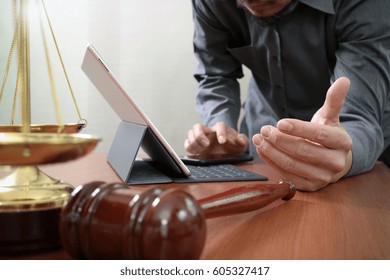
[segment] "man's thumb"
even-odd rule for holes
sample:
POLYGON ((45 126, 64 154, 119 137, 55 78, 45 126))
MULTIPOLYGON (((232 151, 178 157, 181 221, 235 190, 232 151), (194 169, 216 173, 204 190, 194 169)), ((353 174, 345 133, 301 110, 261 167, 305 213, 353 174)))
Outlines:
POLYGON ((316 113, 313 117, 312 122, 316 122, 324 124, 338 124, 339 120, 339 114, 342 107, 344 103, 347 93, 349 89, 350 83, 349 79, 345 77, 341 77, 334 82, 329 88, 323 105, 316 113))

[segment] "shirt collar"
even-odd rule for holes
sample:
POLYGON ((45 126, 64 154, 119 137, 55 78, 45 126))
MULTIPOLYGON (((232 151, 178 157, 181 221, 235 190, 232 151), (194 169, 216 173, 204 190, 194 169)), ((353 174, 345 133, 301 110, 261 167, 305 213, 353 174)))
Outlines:
POLYGON ((333 0, 300 0, 298 1, 320 11, 331 14, 334 14, 334 7, 333 0))

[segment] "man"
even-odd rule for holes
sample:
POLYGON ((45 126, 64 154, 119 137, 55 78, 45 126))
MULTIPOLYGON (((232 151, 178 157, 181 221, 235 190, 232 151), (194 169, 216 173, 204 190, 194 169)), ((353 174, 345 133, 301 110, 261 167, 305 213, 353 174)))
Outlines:
POLYGON ((192 0, 195 30, 194 39, 194 50, 199 63, 195 75, 199 83, 199 92, 196 99, 196 107, 205 124, 197 124, 189 131, 185 146, 186 151, 195 154, 222 153, 236 153, 248 150, 253 155, 258 154, 265 161, 280 170, 302 190, 315 191, 341 178, 370 170, 378 158, 388 156, 388 152, 384 153, 390 142, 390 20, 388 16, 390 9, 390 1, 386 0, 192 0), (242 64, 251 69, 252 75, 244 108, 245 114, 238 133, 238 123, 241 106, 238 79, 243 76, 242 64))

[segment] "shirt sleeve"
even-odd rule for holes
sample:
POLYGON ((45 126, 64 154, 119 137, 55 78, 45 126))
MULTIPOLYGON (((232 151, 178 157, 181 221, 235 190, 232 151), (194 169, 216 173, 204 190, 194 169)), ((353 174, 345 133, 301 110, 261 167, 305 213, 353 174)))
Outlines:
POLYGON ((199 90, 196 99, 196 108, 204 123, 211 126, 217 122, 222 121, 232 128, 236 129, 241 107, 240 88, 237 79, 243 77, 242 66, 226 49, 230 35, 228 31, 212 12, 209 6, 214 1, 192 0, 193 8, 194 34, 194 52, 198 61, 198 65, 194 75, 199 84, 199 90))
POLYGON ((351 137, 353 142, 352 152, 353 156, 353 164, 348 176, 358 174, 370 170, 373 166, 384 148, 384 133, 385 129, 384 124, 389 122, 384 119, 389 117, 385 115, 386 108, 390 105, 389 99, 390 47, 390 18, 387 13, 390 9, 390 0, 376 1, 359 1, 357 5, 355 1, 336 1, 335 32, 338 43, 336 54, 336 62, 334 72, 334 79, 344 76, 350 78, 351 84, 344 106, 340 115, 340 121, 351 137))

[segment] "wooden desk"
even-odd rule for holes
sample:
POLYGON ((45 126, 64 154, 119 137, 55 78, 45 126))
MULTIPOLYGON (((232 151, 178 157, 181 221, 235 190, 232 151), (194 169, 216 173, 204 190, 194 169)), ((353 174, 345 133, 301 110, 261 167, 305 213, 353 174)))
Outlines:
MULTIPOLYGON (((207 220, 207 240, 201 259, 208 259, 325 259, 390 259, 390 170, 379 161, 371 172, 342 180, 314 193, 304 192, 297 192, 296 196, 290 201, 278 201, 258 211, 227 217, 216 218, 207 220)), ((93 153, 83 158, 67 163, 40 167, 48 175, 58 178, 75 186, 97 180, 115 182, 120 180, 106 162, 106 155, 101 153, 93 153)), ((205 197, 234 187, 255 184, 251 182, 231 182, 225 183, 190 184, 174 184, 170 186, 184 188, 197 198, 205 197)), ((249 170, 256 171, 268 177, 273 184, 283 178, 281 174, 277 174, 267 165, 260 163, 250 163, 243 166, 249 170)), ((20 256, 15 258, 24 259, 69 259, 68 255, 62 250, 30 256, 20 256)), ((146 186, 137 186, 141 189, 146 186)))

